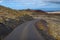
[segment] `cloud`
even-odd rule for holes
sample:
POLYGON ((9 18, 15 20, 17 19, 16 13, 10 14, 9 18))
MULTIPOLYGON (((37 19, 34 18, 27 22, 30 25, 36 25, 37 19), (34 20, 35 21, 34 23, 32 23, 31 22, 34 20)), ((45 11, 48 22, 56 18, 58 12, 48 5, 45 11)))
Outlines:
POLYGON ((47 2, 53 3, 60 4, 60 0, 44 0, 47 2))
POLYGON ((46 1, 50 1, 55 2, 59 2, 60 0, 43 0, 46 1))
POLYGON ((39 1, 35 0, 3 0, 2 4, 1 2, 0 4, 1 4, 8 7, 15 9, 24 9, 28 8, 35 9, 50 9, 48 10, 52 9, 50 10, 54 9, 54 10, 58 8, 60 8, 60 5, 58 5, 60 2, 60 0, 37 0, 39 1))
POLYGON ((10 1, 7 0, 6 3, 12 4, 16 4, 17 3, 18 7, 20 5, 31 6, 29 5, 34 6, 40 6, 38 7, 43 6, 47 5, 48 4, 41 0, 37 1, 38 0, 8 0, 10 1))
POLYGON ((4 1, 0 0, 0 3, 4 1))

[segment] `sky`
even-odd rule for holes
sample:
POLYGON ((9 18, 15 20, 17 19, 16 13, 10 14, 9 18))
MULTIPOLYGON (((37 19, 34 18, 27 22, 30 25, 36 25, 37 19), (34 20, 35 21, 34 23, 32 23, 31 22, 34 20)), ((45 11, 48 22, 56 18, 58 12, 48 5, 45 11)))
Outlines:
POLYGON ((60 0, 0 0, 0 5, 2 5, 10 8, 19 10, 24 9, 37 9, 47 11, 60 11, 60 0))

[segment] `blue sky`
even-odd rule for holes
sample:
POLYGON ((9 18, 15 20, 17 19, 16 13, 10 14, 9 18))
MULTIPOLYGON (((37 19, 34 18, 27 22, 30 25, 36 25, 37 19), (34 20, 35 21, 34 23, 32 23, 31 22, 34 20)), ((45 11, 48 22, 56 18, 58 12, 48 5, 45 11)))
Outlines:
POLYGON ((60 0, 0 0, 0 5, 1 5, 15 9, 29 9, 27 8, 34 9, 40 9, 46 11, 60 11, 60 0))

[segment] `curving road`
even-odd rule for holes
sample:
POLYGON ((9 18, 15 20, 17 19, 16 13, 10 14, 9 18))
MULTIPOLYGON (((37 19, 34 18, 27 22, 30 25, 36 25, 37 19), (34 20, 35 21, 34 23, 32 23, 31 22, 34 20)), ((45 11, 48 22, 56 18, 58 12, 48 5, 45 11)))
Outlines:
POLYGON ((43 36, 39 33, 35 27, 34 23, 35 24, 38 20, 33 20, 31 21, 30 21, 19 26, 13 31, 11 32, 13 33, 9 34, 6 38, 3 39, 6 40, 45 40, 43 36))

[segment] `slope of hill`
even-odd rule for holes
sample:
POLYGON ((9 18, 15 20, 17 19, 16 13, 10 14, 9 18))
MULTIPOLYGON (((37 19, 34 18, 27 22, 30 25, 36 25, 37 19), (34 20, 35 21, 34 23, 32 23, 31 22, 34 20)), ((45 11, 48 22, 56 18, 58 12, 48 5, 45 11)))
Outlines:
MULTIPOLYGON (((26 22, 26 21, 31 20, 34 18, 34 19, 43 19, 45 20, 50 24, 48 24, 49 26, 48 26, 50 30, 49 31, 52 36, 57 37, 58 40, 59 40, 59 35, 56 35, 59 34, 60 31, 58 30, 58 27, 60 29, 59 25, 60 26, 60 21, 59 21, 60 20, 60 15, 59 15, 60 13, 58 14, 57 13, 53 13, 53 14, 52 13, 48 13, 41 10, 31 10, 31 9, 26 9, 26 10, 14 10, 14 9, 8 8, 0 5, 0 22, 4 23, 7 27, 11 27, 13 29, 22 23, 26 22), (56 30, 57 30, 57 33, 56 30), (52 24, 52 23, 54 23, 52 24), (52 31, 54 31, 52 32, 52 31), (52 33, 51 32, 52 32, 52 33), (53 33, 54 32, 54 33, 53 33), (55 34, 56 33, 56 34, 55 34)), ((43 28, 42 28, 43 29, 43 28)))
POLYGON ((0 16, 1 20, 0 18, 1 21, 3 17, 5 19, 9 18, 14 19, 18 19, 16 18, 24 15, 26 15, 24 14, 33 15, 31 14, 36 15, 47 14, 47 13, 41 10, 32 10, 28 9, 24 10, 16 10, 6 7, 5 7, 1 5, 0 6, 0 16))
POLYGON ((9 18, 15 18, 15 17, 17 13, 17 11, 15 10, 13 10, 9 8, 2 6, 0 6, 0 16, 8 17, 9 18))
POLYGON ((50 14, 48 15, 42 15, 34 16, 34 18, 38 19, 42 19, 47 22, 47 27, 48 28, 44 27, 44 23, 43 25, 41 20, 41 22, 38 22, 38 28, 39 30, 43 30, 43 31, 47 30, 46 34, 48 31, 48 35, 49 34, 55 38, 57 39, 55 40, 60 40, 60 15, 59 14, 55 15, 57 14, 50 14))
MULTIPOLYGON (((4 24, 5 25, 7 26, 5 28, 8 28, 9 30, 11 29, 12 30, 15 28, 19 25, 27 21, 29 21, 33 19, 31 16, 28 15, 27 12, 24 11, 14 10, 14 9, 8 8, 0 5, 0 23, 4 24), (9 29, 9 28, 11 28, 9 29)), ((5 35, 2 35, 0 36, 0 40, 2 38, 3 39, 3 37, 5 37, 5 35), (2 36, 4 36, 2 37, 2 36)), ((4 29, 1 29, 0 31, 4 30, 4 29)), ((9 32, 6 32, 9 33, 9 32)), ((1 26, 0 26, 1 27, 1 26)), ((1 33, 1 32, 0 32, 1 33)), ((6 35, 7 36, 7 35, 6 35)))

